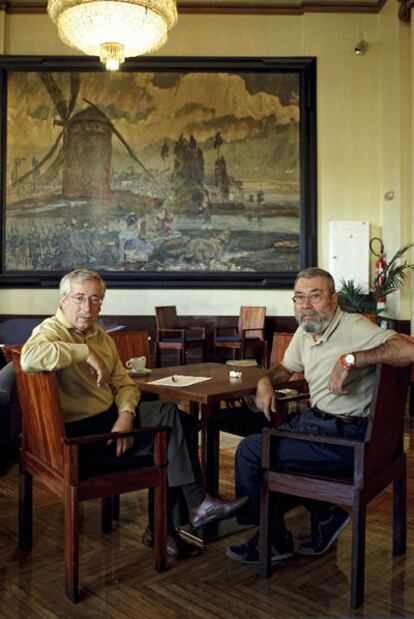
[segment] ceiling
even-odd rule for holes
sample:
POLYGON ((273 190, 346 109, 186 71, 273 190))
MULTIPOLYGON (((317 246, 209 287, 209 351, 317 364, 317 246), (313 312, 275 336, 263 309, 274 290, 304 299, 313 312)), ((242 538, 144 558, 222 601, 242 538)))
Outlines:
MULTIPOLYGON (((382 7, 386 0, 177 0, 179 13, 228 13, 251 14, 302 14, 306 12, 354 12, 377 13, 382 7)), ((2 0, 0 6, 8 13, 38 13, 45 12, 47 0, 2 0)))

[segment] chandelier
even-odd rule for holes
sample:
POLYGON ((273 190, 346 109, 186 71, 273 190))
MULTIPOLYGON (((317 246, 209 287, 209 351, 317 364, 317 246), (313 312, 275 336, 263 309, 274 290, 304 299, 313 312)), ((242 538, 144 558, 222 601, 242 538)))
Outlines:
POLYGON ((57 26, 59 36, 64 43, 88 55, 98 55, 108 70, 117 70, 126 57, 135 56, 156 51, 166 43, 169 30, 174 26, 177 20, 176 0, 48 0, 48 15, 57 26))

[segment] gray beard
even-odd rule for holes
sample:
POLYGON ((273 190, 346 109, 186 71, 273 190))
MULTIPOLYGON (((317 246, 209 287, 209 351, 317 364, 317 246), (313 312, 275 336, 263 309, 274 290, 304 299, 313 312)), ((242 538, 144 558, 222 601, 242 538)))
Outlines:
POLYGON ((310 320, 309 319, 305 320, 299 316, 297 319, 298 324, 302 327, 305 332, 313 335, 316 334, 323 333, 326 329, 331 321, 333 316, 332 314, 328 315, 323 315, 319 314, 318 318, 310 320))

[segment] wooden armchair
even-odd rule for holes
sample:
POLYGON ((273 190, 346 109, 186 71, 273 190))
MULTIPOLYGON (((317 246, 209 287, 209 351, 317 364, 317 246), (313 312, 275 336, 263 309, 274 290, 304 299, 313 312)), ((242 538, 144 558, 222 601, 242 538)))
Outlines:
POLYGON ((109 334, 115 342, 116 346, 121 362, 125 365, 126 362, 133 357, 145 356, 147 360, 147 367, 151 367, 151 359, 149 345, 149 337, 148 332, 144 331, 137 332, 114 332, 109 334))
MULTIPOLYGON (((83 500, 102 498, 102 528, 105 533, 111 530, 112 495, 154 487, 155 516, 154 521, 155 543, 155 565, 157 572, 165 569, 167 556, 166 549, 167 526, 166 509, 166 467, 167 431, 161 428, 145 428, 125 433, 111 433, 73 438, 66 438, 55 373, 26 374, 20 368, 20 353, 16 351, 12 355, 15 370, 18 394, 23 418, 23 437, 20 455, 19 538, 19 545, 24 550, 32 550, 32 476, 62 500, 64 504, 65 542, 65 578, 66 594, 74 602, 79 600, 79 506, 83 500), (128 452, 118 459, 117 470, 105 469, 105 463, 101 457, 95 468, 97 472, 86 475, 79 462, 79 448, 84 445, 128 435, 152 436, 154 440, 154 456, 142 456, 142 468, 137 468, 135 457, 133 466, 128 452)), ((94 468, 88 466, 88 471, 94 468)))
POLYGON ((175 306, 163 306, 159 307, 155 307, 156 319, 155 367, 160 367, 161 359, 161 350, 170 349, 176 350, 178 354, 178 363, 184 365, 186 362, 186 354, 189 349, 201 348, 202 352, 202 359, 204 362, 206 355, 206 331, 204 327, 190 327, 184 328, 180 327, 175 306))
POLYGON ((241 306, 240 311, 237 328, 221 327, 215 327, 214 332, 214 357, 217 362, 219 350, 226 349, 231 350, 234 358, 235 352, 238 351, 238 358, 243 359, 247 349, 252 349, 261 353, 261 362, 263 367, 267 368, 267 343, 265 337, 265 325, 266 307, 261 307, 241 306))
POLYGON ((269 492, 277 492, 334 503, 352 508, 353 513, 351 584, 351 607, 355 609, 362 604, 364 596, 364 581, 366 510, 367 504, 392 482, 394 490, 393 501, 393 555, 403 555, 406 547, 406 456, 403 443, 404 415, 411 367, 399 368, 378 364, 376 372, 376 383, 370 410, 369 422, 365 441, 348 440, 335 437, 324 437, 269 428, 263 431, 262 465, 263 469, 260 534, 260 575, 267 578, 271 572, 271 561, 269 527, 269 492), (290 471, 286 472, 274 470, 272 459, 274 444, 279 437, 288 437, 300 440, 325 443, 350 447, 354 452, 354 468, 349 474, 330 474, 328 470, 322 475, 290 471))

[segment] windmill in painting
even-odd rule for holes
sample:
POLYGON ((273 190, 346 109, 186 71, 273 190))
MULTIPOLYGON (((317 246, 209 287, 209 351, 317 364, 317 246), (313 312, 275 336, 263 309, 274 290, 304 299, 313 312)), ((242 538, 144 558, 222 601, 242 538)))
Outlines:
POLYGON ((192 72, 103 74, 91 72, 33 73, 10 73, 8 89, 6 212, 6 271, 62 271, 83 263, 99 270, 119 272, 293 272, 299 268, 299 238, 301 211, 299 122, 300 118, 298 76, 275 74, 264 79, 260 75, 192 72))

